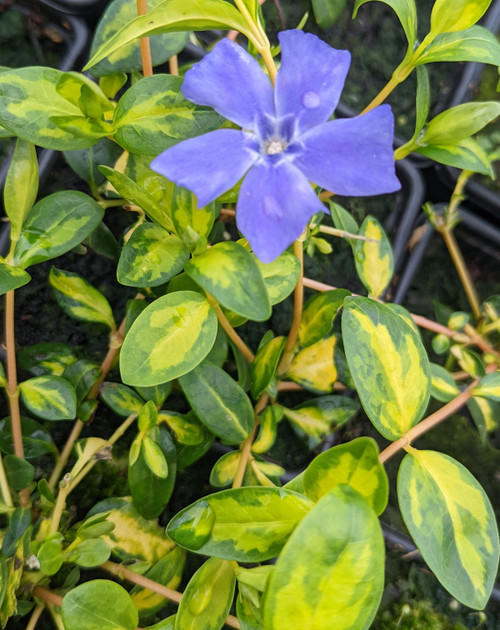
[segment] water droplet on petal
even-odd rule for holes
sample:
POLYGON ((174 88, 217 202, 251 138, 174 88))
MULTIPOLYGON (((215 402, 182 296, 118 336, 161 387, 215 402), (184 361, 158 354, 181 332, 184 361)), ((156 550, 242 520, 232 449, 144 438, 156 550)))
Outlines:
POLYGON ((279 201, 275 196, 271 195, 264 195, 262 202, 264 214, 268 217, 273 218, 278 218, 280 219, 284 217, 283 209, 279 201))
POLYGON ((302 102, 303 106, 309 109, 313 109, 317 108, 320 104, 321 99, 317 93, 312 91, 307 91, 309 92, 304 93, 302 97, 302 102))

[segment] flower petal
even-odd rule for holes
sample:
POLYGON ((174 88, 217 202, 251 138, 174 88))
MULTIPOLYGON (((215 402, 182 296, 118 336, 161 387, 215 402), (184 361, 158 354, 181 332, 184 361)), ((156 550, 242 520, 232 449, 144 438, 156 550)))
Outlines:
POLYGON ((182 89, 184 96, 197 104, 211 106, 222 116, 246 129, 257 131, 258 121, 265 117, 275 118, 272 84, 255 59, 241 47, 228 39, 224 39, 215 45, 213 49, 203 60, 192 67, 186 74, 182 89))
POLYGON ((249 171, 242 184, 237 206, 236 219, 238 228, 248 241, 257 257, 264 263, 270 263, 301 235, 309 219, 316 213, 324 209, 306 178, 291 164, 285 160, 278 158, 261 160, 249 171))
POLYGON ((296 131, 300 133, 328 120, 337 106, 349 67, 351 56, 348 51, 334 49, 314 35, 297 30, 288 30, 280 33, 278 37, 281 45, 281 65, 276 80, 275 97, 277 116, 282 119, 288 116, 295 118, 297 126, 296 131))
POLYGON ((395 174, 393 139, 394 120, 390 107, 385 104, 363 115, 348 119, 339 119, 325 123, 304 134, 289 150, 295 154, 294 165, 301 170, 308 179, 318 185, 339 195, 354 196, 366 196, 393 192, 400 189, 401 185, 395 174))
POLYGON ((197 197, 199 207, 203 207, 234 186, 243 176, 259 157, 258 153, 252 149, 252 141, 244 132, 237 130, 224 129, 215 131, 181 142, 165 151, 153 160, 151 168, 175 183, 191 190, 197 197))

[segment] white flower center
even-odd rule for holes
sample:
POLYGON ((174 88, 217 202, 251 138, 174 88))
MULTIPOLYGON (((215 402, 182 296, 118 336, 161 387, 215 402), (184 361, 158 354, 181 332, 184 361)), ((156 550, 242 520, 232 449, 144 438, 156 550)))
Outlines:
POLYGON ((275 140, 270 141, 265 148, 266 155, 274 155, 280 153, 284 151, 287 145, 287 143, 281 140, 273 139, 275 140))

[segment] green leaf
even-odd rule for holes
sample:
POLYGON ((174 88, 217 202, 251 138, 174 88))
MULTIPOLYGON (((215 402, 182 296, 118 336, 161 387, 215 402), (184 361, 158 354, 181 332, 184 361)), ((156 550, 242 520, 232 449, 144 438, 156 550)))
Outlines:
POLYGON ((64 378, 70 382, 75 388, 78 403, 82 403, 101 374, 101 371, 99 366, 91 361, 84 359, 82 359, 72 363, 64 370, 63 374, 64 378))
POLYGON ((109 327, 112 332, 116 329, 113 314, 110 305, 104 295, 78 274, 52 267, 49 276, 49 281, 54 290, 54 294, 58 303, 67 314, 75 319, 103 324, 109 327))
POLYGON ((292 428, 301 436, 306 437, 309 448, 313 448, 320 444, 334 429, 343 425, 360 409, 357 402, 345 396, 335 396, 325 396, 306 401, 293 409, 283 408, 284 415, 292 424, 292 428))
POLYGON ((47 576, 51 576, 58 572, 62 565, 64 560, 61 541, 60 539, 56 539, 52 540, 46 540, 40 547, 37 554, 37 558, 40 564, 40 571, 47 576))
POLYGON ((492 177, 494 176, 493 170, 489 158, 479 143, 472 138, 467 138, 454 145, 431 145, 417 149, 416 152, 429 158, 437 162, 458 168, 462 170, 468 170, 492 177))
POLYGON ((440 33, 460 31, 468 28, 475 24, 484 14, 491 3, 491 0, 435 0, 431 15, 431 34, 435 35, 440 33))
POLYGON ((179 186, 175 186, 172 197, 171 217, 177 234, 182 237, 188 228, 193 229, 202 239, 206 239, 210 234, 217 214, 216 204, 211 204, 202 208, 197 208, 197 203, 196 196, 185 188, 179 186))
POLYGON ((259 422, 260 422, 258 435, 252 445, 251 450, 255 453, 266 453, 273 445, 277 436, 277 424, 282 418, 283 414, 283 410, 282 406, 272 405, 265 408, 261 415, 259 417, 259 422))
POLYGON ((98 166, 103 165, 111 166, 115 164, 123 151, 116 143, 106 138, 102 138, 94 145, 86 149, 64 151, 63 155, 66 161, 77 175, 92 186, 99 186, 105 182, 105 178, 102 173, 98 170, 98 166))
POLYGON ((388 307, 368 298, 358 297, 347 297, 344 302, 342 322, 343 341, 349 368, 362 404, 368 416, 378 431, 389 440, 395 440, 403 435, 420 420, 427 406, 430 392, 430 372, 428 359, 420 339, 411 326, 398 314, 388 307))
POLYGON ((259 349, 253 361, 250 366, 251 392, 253 397, 257 399, 262 392, 269 386, 275 374, 286 340, 287 339, 283 336, 272 339, 259 349))
POLYGON ((210 558, 194 573, 184 592, 178 609, 175 626, 177 630, 220 630, 230 610, 234 596, 236 580, 233 567, 227 560, 216 558, 210 558))
POLYGON ((298 336, 298 344, 304 348, 312 345, 326 337, 331 331, 334 319, 346 296, 350 295, 349 291, 342 289, 337 289, 328 291, 319 292, 314 295, 305 303, 301 319, 298 336))
POLYGON ((78 586, 67 593, 63 600, 61 612, 65 630, 79 630, 83 627, 87 630, 136 630, 138 623, 138 614, 129 595, 125 589, 114 582, 107 580, 93 580, 78 586))
POLYGON ((363 222, 359 231, 359 235, 372 240, 368 241, 357 240, 354 249, 354 258, 357 272, 361 281, 372 297, 379 298, 391 281, 394 271, 394 262, 391 244, 381 224, 373 216, 367 216, 363 222))
POLYGON ((304 477, 304 488, 307 495, 315 501, 317 501, 333 488, 341 484, 346 484, 358 492, 372 507, 377 515, 381 514, 387 505, 389 488, 387 475, 383 466, 379 461, 379 449, 373 438, 361 437, 347 443, 335 446, 317 456, 306 469, 304 477))
MULTIPOLYGON (((345 232, 353 234, 357 234, 359 230, 359 225, 352 215, 343 207, 339 204, 330 201, 329 203, 331 218, 336 228, 345 232)), ((355 239, 350 238, 346 238, 346 241, 353 247, 355 243, 355 239)))
POLYGON ((24 220, 35 202, 38 191, 38 164, 36 151, 34 145, 24 140, 18 138, 6 178, 4 189, 4 205, 5 211, 11 223, 11 241, 17 241, 19 237, 24 220))
POLYGON ((33 482, 35 469, 34 466, 24 459, 15 455, 10 454, 5 456, 3 462, 5 467, 5 471, 9 485, 14 491, 19 491, 28 487, 33 482))
POLYGON ((226 559, 244 562, 260 562, 275 557, 299 521, 306 515, 313 503, 305 496, 278 488, 264 487, 247 487, 217 492, 197 501, 180 512, 169 523, 166 530, 167 535, 178 544, 194 552, 226 559))
POLYGON ((127 286, 142 287, 152 287, 159 286, 167 282, 174 276, 181 272, 189 258, 189 253, 180 239, 176 236, 172 236, 163 228, 156 224, 146 223, 138 227, 124 245, 117 268, 117 277, 119 282, 127 286))
POLYGON ((486 440, 487 434, 496 430, 500 425, 500 404, 495 401, 479 397, 472 397, 466 404, 478 431, 480 438, 484 443, 486 440))
POLYGON ((120 383, 104 382, 100 387, 100 394, 105 403, 111 408, 113 412, 123 417, 127 417, 131 414, 140 412, 144 404, 144 402, 140 396, 130 388, 120 383))
POLYGON ((184 97, 181 91, 182 79, 176 76, 163 74, 157 74, 142 79, 131 87, 121 98, 116 107, 113 121, 116 128, 114 138, 118 144, 129 151, 147 156, 156 155, 182 140, 218 129, 224 120, 210 108, 198 106, 184 97))
POLYGON ((0 73, 0 124, 17 136, 38 146, 59 151, 86 148, 97 142, 97 138, 78 136, 60 127, 53 121, 53 117, 81 117, 82 113, 78 108, 58 93, 56 87, 63 73, 53 68, 32 66, 12 70, 0 73))
POLYGON ((172 384, 173 383, 169 382, 149 387, 137 387, 136 389, 143 399, 147 401, 153 401, 158 408, 162 407, 165 401, 169 395, 172 389, 172 384))
POLYGON ((449 62, 454 61, 488 63, 495 65, 500 64, 500 43, 490 31, 480 26, 473 26, 466 30, 438 35, 426 48, 416 61, 416 64, 424 64, 434 62, 449 62))
POLYGON ((215 297, 222 305, 240 315, 256 321, 263 321, 269 318, 271 314, 271 308, 264 282, 254 257, 240 245, 234 242, 223 242, 216 244, 201 255, 194 258, 186 265, 185 270, 188 275, 205 290, 215 297))
POLYGON ((227 2, 220 0, 204 0, 202 4, 197 0, 168 0, 159 4, 146 15, 138 17, 128 22, 115 34, 105 41, 91 59, 84 70, 89 69, 124 46, 142 37, 169 32, 218 29, 227 30, 237 30, 251 39, 252 35, 249 31, 246 21, 236 9, 227 2))
POLYGON ((449 372, 443 367, 434 363, 430 363, 431 377, 431 396, 437 400, 444 402, 448 402, 459 394, 460 390, 449 372))
POLYGON ((84 74, 72 71, 62 73, 56 86, 57 92, 70 102, 76 106, 86 117, 98 119, 114 109, 113 103, 109 100, 98 85, 84 74))
POLYGON ((33 375, 38 376, 44 374, 62 375, 66 367, 77 360, 73 348, 66 344, 57 342, 44 342, 21 349, 18 356, 19 364, 23 369, 28 371, 33 375))
POLYGON ((414 144, 419 137, 427 121, 429 115, 430 105, 430 84, 428 71, 425 66, 417 66, 416 70, 417 80, 416 107, 415 131, 409 143, 414 144))
POLYGON ((169 427, 175 438, 179 443, 193 446, 202 444, 205 439, 205 431, 203 426, 192 413, 184 414, 179 414, 175 412, 161 411, 158 415, 158 422, 165 422, 169 427))
POLYGON ((162 200, 155 198, 145 186, 140 183, 136 182, 125 174, 106 166, 99 166, 98 169, 112 185, 115 190, 123 197, 131 201, 143 209, 151 219, 168 230, 172 230, 173 226, 170 218, 166 210, 162 205, 162 200))
POLYGON ((178 379, 179 383, 191 406, 202 423, 213 433, 229 444, 237 444, 245 440, 252 430, 254 423, 254 414, 252 404, 244 391, 225 371, 207 361, 205 361, 178 379))
POLYGON ((458 601, 472 608, 480 610, 486 605, 493 587, 499 559, 499 537, 493 509, 483 489, 466 468, 449 456, 433 451, 420 451, 412 448, 402 461, 398 476, 398 496, 400 508, 406 525, 425 561, 441 583, 458 601))
POLYGON ((297 258, 291 253, 286 251, 272 262, 266 264, 255 258, 258 268, 259 268, 266 287, 271 305, 274 305, 284 300, 294 289, 300 274, 300 264, 297 258))
MULTIPOLYGON (((56 449, 50 433, 38 422, 30 418, 21 416, 21 427, 23 436, 22 440, 26 459, 33 459, 48 454, 56 452, 56 449)), ((10 418, 5 418, 0 421, 0 450, 4 453, 11 454, 14 452, 12 438, 10 418)))
MULTIPOLYGON (((417 40, 417 12, 415 2, 414 0, 380 0, 391 7, 395 12, 404 30, 408 43, 408 49, 412 50, 417 40)), ((356 0, 353 13, 353 18, 356 17, 359 7, 372 0, 356 0)))
POLYGON ((490 399, 494 401, 500 401, 500 373, 499 371, 484 375, 477 386, 473 388, 472 393, 474 396, 478 396, 490 399))
POLYGON ((22 268, 7 264, 0 258, 0 296, 8 292, 8 291, 12 291, 25 285, 30 282, 31 276, 25 271, 22 268))
POLYGON ((158 385, 174 379, 190 371, 203 360, 213 346, 217 332, 217 318, 206 298, 192 291, 179 291, 159 298, 144 310, 136 319, 127 334, 120 355, 120 365, 123 382, 131 385, 144 386, 158 385))
POLYGON ((175 483, 177 466, 176 459, 176 448, 166 426, 160 425, 148 431, 147 438, 156 445, 146 454, 143 448, 134 464, 129 466, 128 473, 128 479, 134 505, 143 517, 149 519, 155 518, 163 511, 171 496, 175 483), (162 454, 164 460, 159 463, 159 450, 162 454), (162 475, 155 474, 160 471, 162 475))
POLYGON ((312 0, 312 6, 316 22, 321 28, 325 30, 331 27, 343 13, 346 7, 346 0, 312 0))
POLYGON ((58 376, 50 376, 46 375, 31 378, 19 384, 22 401, 29 411, 38 416, 46 420, 61 420, 74 419, 76 415, 76 406, 77 402, 75 390, 71 384, 65 378, 58 376))
POLYGON ((476 353, 468 348, 457 345, 451 347, 451 354, 454 356, 462 370, 463 370, 473 377, 478 378, 485 376, 485 367, 482 358, 476 353))
POLYGON ((75 547, 72 550, 68 556, 68 561, 73 562, 79 566, 86 568, 90 568, 97 567, 108 560, 110 556, 111 550, 107 543, 101 538, 91 538, 84 540, 75 547))
POLYGON ((146 436, 142 439, 141 444, 142 453, 145 462, 150 471, 157 477, 164 479, 168 478, 169 470, 168 465, 161 449, 155 442, 146 436))
POLYGON ((379 522, 370 506, 357 492, 348 486, 340 485, 329 492, 315 505, 300 523, 285 546, 270 577, 266 595, 263 630, 304 630, 322 630, 332 627, 332 619, 336 630, 366 630, 370 626, 379 605, 384 585, 384 542, 379 522))
MULTIPOLYGON (((128 0, 115 0, 108 4, 99 22, 92 41, 90 56, 94 55, 97 51, 102 46, 121 29, 137 17, 137 8, 128 0)), ((124 46, 92 68, 92 75, 100 77, 141 70, 142 66, 139 43, 138 39, 124 46)), ((188 33, 171 33, 157 36, 150 39, 150 45, 153 67, 165 63, 169 58, 182 50, 188 37, 188 33)), ((163 0, 148 0, 148 6, 149 12, 160 4, 163 0)))
POLYGON ((241 452, 237 450, 225 454, 217 460, 211 471, 209 480, 211 485, 218 488, 223 488, 231 485, 236 475, 241 456, 241 452))
POLYGON ((424 145, 437 145, 458 144, 460 140, 470 137, 482 129, 490 122, 500 115, 500 102, 490 101, 488 102, 470 102, 461 104, 451 108, 439 114, 430 121, 420 141, 424 145))
POLYGON ((140 432, 144 432, 148 431, 153 428, 157 424, 158 420, 158 412, 155 404, 153 401, 149 401, 141 407, 138 418, 138 428, 140 432))
POLYGON ((36 203, 26 218, 20 237, 14 252, 14 260, 16 264, 26 268, 30 266, 59 256, 69 251, 84 240, 99 224, 104 214, 103 208, 89 196, 79 191, 60 191, 52 194, 36 203))
POLYGON ((333 335, 315 343, 300 351, 295 355, 287 372, 286 377, 301 385, 310 391, 320 393, 330 393, 332 390, 337 377, 337 370, 334 361, 334 351, 337 341, 336 337, 333 335))

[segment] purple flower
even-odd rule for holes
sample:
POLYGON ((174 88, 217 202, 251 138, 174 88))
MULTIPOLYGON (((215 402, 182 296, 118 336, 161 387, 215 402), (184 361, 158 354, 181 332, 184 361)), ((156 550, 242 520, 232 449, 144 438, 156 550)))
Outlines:
POLYGON ((203 207, 231 188, 243 177, 236 213, 237 226, 261 262, 271 262, 299 237, 313 214, 325 209, 314 192, 310 182, 340 195, 361 196, 393 192, 401 187, 395 175, 393 152, 393 115, 388 105, 382 105, 364 115, 353 118, 328 121, 337 106, 350 63, 350 52, 332 48, 314 35, 295 30, 280 32, 281 62, 274 89, 256 60, 236 44, 227 39, 220 41, 205 58, 186 73, 182 89, 186 98, 200 105, 211 106, 221 115, 240 126, 243 130, 221 129, 182 142, 166 150, 153 161, 152 168, 172 181, 189 189, 197 196, 199 207, 203 207))

